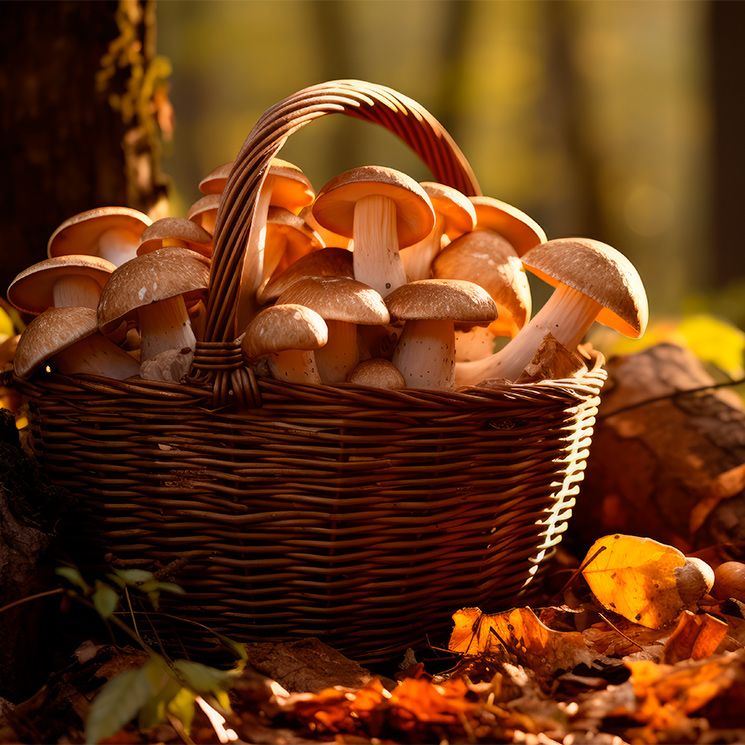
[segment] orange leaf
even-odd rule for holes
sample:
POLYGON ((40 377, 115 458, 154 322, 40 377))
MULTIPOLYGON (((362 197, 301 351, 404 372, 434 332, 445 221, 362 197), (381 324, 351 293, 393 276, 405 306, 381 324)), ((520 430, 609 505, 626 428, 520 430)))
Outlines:
POLYGON ((678 624, 664 646, 664 660, 668 663, 673 663, 687 659, 699 660, 711 656, 726 636, 728 631, 728 624, 708 614, 696 615, 688 611, 684 611, 679 620, 678 624))

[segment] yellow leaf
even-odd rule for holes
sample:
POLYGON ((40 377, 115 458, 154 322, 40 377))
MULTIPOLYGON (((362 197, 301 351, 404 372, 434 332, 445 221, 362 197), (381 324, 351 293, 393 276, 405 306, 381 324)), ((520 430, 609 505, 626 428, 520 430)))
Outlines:
POLYGON ((466 655, 475 655, 503 649, 516 655, 533 669, 541 668, 549 673, 561 669, 569 670, 582 662, 591 664, 592 656, 580 632, 561 632, 553 630, 543 624, 529 608, 517 608, 497 614, 484 614, 477 608, 464 608, 453 615, 454 626, 449 643, 450 651, 466 655))
POLYGON ((582 573, 595 596, 602 605, 632 621, 651 628, 659 628, 675 620, 683 609, 697 600, 706 592, 705 580, 698 568, 676 549, 648 538, 616 534, 601 538, 591 547, 583 563, 587 565, 582 573))

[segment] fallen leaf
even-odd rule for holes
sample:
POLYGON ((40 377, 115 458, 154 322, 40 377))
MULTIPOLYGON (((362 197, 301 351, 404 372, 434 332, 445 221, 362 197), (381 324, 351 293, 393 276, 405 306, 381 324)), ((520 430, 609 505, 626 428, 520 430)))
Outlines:
POLYGON ((705 582, 699 571, 690 564, 679 550, 648 538, 617 534, 601 537, 588 551, 582 574, 599 602, 605 607, 632 621, 651 628, 660 628, 675 620, 682 610, 706 592, 705 582))
POLYGON ((666 663, 674 663, 686 659, 699 660, 713 655, 727 635, 729 628, 728 624, 709 614, 696 615, 688 611, 684 611, 680 618, 677 626, 665 644, 663 652, 663 658, 666 663))
POLYGON ((539 673, 553 674, 557 670, 570 670, 580 663, 591 664, 592 656, 581 633, 555 631, 543 624, 530 608, 517 608, 498 614, 483 614, 479 608, 464 608, 453 615, 454 626, 449 643, 449 650, 464 655, 478 655, 502 649, 518 657, 520 661, 539 673))

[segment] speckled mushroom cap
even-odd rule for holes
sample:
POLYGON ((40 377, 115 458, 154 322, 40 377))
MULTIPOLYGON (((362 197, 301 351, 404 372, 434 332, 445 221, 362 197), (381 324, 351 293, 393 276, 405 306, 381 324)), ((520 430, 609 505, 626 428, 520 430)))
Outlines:
POLYGON ((322 347, 328 342, 328 327, 322 317, 313 310, 305 306, 296 304, 274 305, 263 310, 254 317, 247 327, 242 342, 242 350, 248 360, 256 360, 266 355, 286 350, 314 350, 322 347))
POLYGON ((271 189, 270 204, 274 206, 279 206, 296 213, 313 202, 315 195, 312 185, 301 169, 296 165, 275 157, 271 162, 268 174, 261 189, 271 189))
POLYGON ((505 313, 509 315, 517 328, 522 328, 530 317, 532 305, 529 283, 523 264, 510 243, 500 235, 492 231, 478 230, 459 236, 439 253, 432 264, 433 277, 440 279, 452 278, 475 282, 484 288, 496 302, 501 320, 505 313))
POLYGON ((259 301, 265 303, 277 298, 286 290, 301 278, 315 276, 332 276, 353 278, 353 257, 352 252, 341 248, 325 248, 310 253, 298 259, 285 270, 271 279, 259 294, 259 301))
POLYGON ((353 237, 355 204, 364 197, 374 195, 384 196, 395 202, 397 215, 397 229, 400 247, 412 245, 426 237, 434 226, 435 216, 431 201, 422 187, 406 174, 381 166, 364 166, 349 170, 337 176, 327 183, 318 195, 312 209, 315 219, 326 228, 341 235, 353 237))
POLYGON ((191 205, 187 213, 187 218, 204 229, 204 219, 207 214, 217 211, 219 207, 221 196, 220 194, 207 194, 199 199, 191 205))
POLYGON ((81 340, 98 332, 96 310, 89 308, 66 307, 62 308, 50 308, 39 315, 30 322, 19 339, 14 360, 15 373, 22 378, 26 378, 50 358, 81 340))
POLYGON ((98 242, 102 234, 110 230, 126 230, 139 237, 145 229, 152 224, 152 220, 143 213, 131 208, 114 206, 110 207, 101 207, 77 214, 64 222, 55 230, 48 242, 48 256, 52 257, 70 254, 79 254, 96 255, 98 251, 98 242))
POLYGON ((597 317, 598 322, 632 338, 638 338, 644 333, 648 319, 648 306, 646 294, 641 278, 632 263, 616 249, 599 241, 586 238, 564 238, 551 240, 528 251, 522 258, 527 269, 552 286, 564 284, 593 299, 603 307, 597 317))
POLYGON ((386 301, 391 317, 395 320, 449 320, 474 324, 488 324, 497 317, 497 309, 491 296, 481 287, 473 282, 453 279, 426 279, 408 283, 398 288, 386 297, 386 301))
POLYGON ((220 165, 213 170, 199 182, 199 190, 205 194, 221 194, 224 189, 235 161, 231 161, 220 165))
POLYGON ((98 327, 106 334, 122 320, 141 307, 181 295, 188 305, 206 292, 209 281, 209 262, 203 257, 188 249, 180 248, 164 248, 135 258, 119 267, 111 276, 102 293, 98 308, 98 327))
POLYGON ((535 221, 522 211, 507 203, 491 197, 483 196, 469 197, 475 208, 476 214, 476 229, 490 229, 498 233, 511 243, 518 256, 522 256, 526 251, 547 240, 545 232, 535 221))
POLYGON ((348 377, 347 381, 353 384, 390 390, 398 390, 406 387, 406 383, 402 374, 389 360, 381 358, 372 358, 359 363, 348 377))
POLYGON ((389 312, 380 294, 365 284, 346 277, 307 277, 296 282, 281 294, 277 301, 277 305, 291 303, 303 305, 314 310, 327 321, 338 321, 364 325, 386 324, 390 321, 389 312))
POLYGON ((435 212, 443 218, 444 224, 443 233, 448 236, 451 240, 474 229, 476 222, 476 214, 474 206, 467 196, 452 187, 436 182, 420 182, 420 184, 431 200, 435 212))
POLYGON ((188 248, 208 258, 212 256, 213 251, 212 236, 195 222, 185 218, 173 217, 165 217, 154 222, 143 231, 137 251, 138 256, 163 248, 165 241, 178 241, 182 247, 188 248))
POLYGON ((8 288, 7 297, 10 303, 23 312, 37 314, 54 305, 53 298, 53 289, 56 282, 66 276, 83 276, 92 278, 102 289, 116 267, 110 262, 97 256, 72 254, 47 259, 35 264, 18 274, 8 288))

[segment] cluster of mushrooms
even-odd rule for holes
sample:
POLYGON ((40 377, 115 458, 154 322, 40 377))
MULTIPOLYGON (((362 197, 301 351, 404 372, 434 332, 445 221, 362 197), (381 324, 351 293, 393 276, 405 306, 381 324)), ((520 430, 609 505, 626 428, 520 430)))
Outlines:
MULTIPOLYGON (((510 205, 490 197, 468 197, 442 183, 418 182, 396 170, 378 166, 357 167, 332 179, 316 194, 306 175, 294 164, 273 160, 258 199, 235 312, 235 331, 247 362, 262 374, 293 383, 333 385, 346 382, 388 389, 413 388, 445 391, 495 380, 522 380, 528 369, 540 369, 544 378, 568 370, 566 360, 583 364, 575 350, 593 321, 597 321, 633 338, 642 335, 647 321, 647 302, 642 282, 629 260, 608 245, 585 237, 548 240, 535 221, 510 205), (526 269, 556 288, 542 309, 531 320, 531 298, 526 269), (496 338, 510 340, 496 353, 496 338)), ((36 315, 20 338, 15 359, 16 374, 26 378, 38 372, 85 373, 121 380, 133 377, 178 382, 188 374, 197 340, 203 335, 206 296, 218 206, 232 163, 216 168, 198 184, 204 196, 192 205, 186 218, 167 217, 154 222, 136 210, 120 207, 97 208, 68 219, 49 238, 48 258, 19 273, 8 289, 8 300, 22 312, 36 315)))

